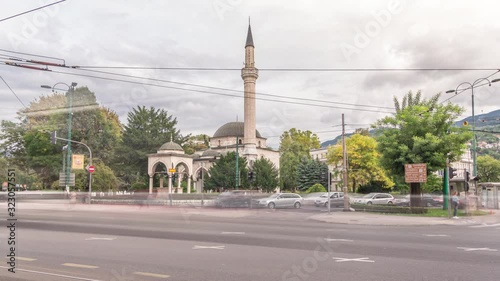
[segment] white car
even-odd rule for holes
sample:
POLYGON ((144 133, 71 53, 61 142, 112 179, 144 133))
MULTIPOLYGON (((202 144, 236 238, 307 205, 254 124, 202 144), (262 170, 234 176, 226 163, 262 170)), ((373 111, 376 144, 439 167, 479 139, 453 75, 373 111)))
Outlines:
POLYGON ((395 199, 391 194, 387 193, 370 193, 362 197, 353 199, 353 203, 360 204, 365 204, 369 205, 374 204, 387 204, 391 205, 395 203, 395 199))
POLYGON ((299 194, 291 193, 277 193, 279 194, 274 194, 266 198, 259 199, 255 201, 256 205, 260 207, 266 207, 271 209, 280 208, 288 208, 293 207, 299 209, 303 204, 303 198, 299 194))

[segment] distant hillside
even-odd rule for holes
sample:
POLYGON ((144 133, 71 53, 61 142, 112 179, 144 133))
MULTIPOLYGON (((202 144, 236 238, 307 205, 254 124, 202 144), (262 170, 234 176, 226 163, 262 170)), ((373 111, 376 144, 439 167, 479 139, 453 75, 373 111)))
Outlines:
MULTIPOLYGON (((488 113, 475 115, 476 123, 476 128, 483 127, 489 127, 500 126, 500 110, 496 110, 488 113)), ((324 141, 321 145, 322 148, 337 144, 341 139, 341 134, 335 138, 331 140, 324 141)), ((457 126, 464 126, 464 121, 468 122, 470 127, 472 124, 472 120, 474 119, 470 116, 454 123, 457 126)), ((370 130, 370 135, 374 135, 377 130, 370 130)), ((352 132, 346 135, 346 137, 352 136, 352 132)))
MULTIPOLYGON (((483 114, 475 115, 476 123, 476 127, 492 126, 499 125, 500 125, 500 110, 496 110, 489 113, 483 114)), ((464 121, 466 121, 470 124, 468 125, 471 126, 473 120, 472 115, 454 123, 458 126, 463 126, 464 121)))

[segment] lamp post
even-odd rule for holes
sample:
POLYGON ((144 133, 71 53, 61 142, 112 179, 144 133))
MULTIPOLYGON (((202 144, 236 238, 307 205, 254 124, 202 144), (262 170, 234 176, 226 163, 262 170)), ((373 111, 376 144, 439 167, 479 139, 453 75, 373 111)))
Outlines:
POLYGON ((71 172, 71 141, 72 119, 72 99, 74 89, 78 83, 72 81, 71 85, 62 82, 58 82, 52 86, 45 85, 41 85, 42 89, 43 88, 51 89, 54 93, 57 85, 64 85, 68 87, 67 93, 68 105, 68 135, 67 139, 68 141, 67 145, 66 162, 66 177, 65 182, 66 188, 69 192, 69 183, 71 172))
POLYGON ((474 94, 474 89, 478 84, 479 83, 485 81, 487 82, 490 87, 492 83, 494 83, 500 81, 500 79, 495 79, 491 81, 487 78, 479 78, 472 83, 468 82, 463 82, 458 85, 455 90, 449 90, 445 92, 448 93, 455 93, 455 95, 459 93, 458 91, 462 85, 468 85, 468 87, 462 90, 472 89, 471 90, 471 94, 472 102, 471 100, 472 112, 472 128, 473 136, 472 147, 473 173, 473 177, 477 177, 477 164, 476 160, 477 156, 476 152, 477 148, 475 129, 475 117, 474 94))

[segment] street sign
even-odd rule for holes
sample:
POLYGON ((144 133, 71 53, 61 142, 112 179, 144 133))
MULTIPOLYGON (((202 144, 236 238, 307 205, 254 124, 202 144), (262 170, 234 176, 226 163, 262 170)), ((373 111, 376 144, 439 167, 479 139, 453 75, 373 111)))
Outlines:
POLYGON ((426 164, 424 163, 419 163, 417 164, 405 164, 405 182, 408 183, 416 183, 427 182, 427 175, 426 164))
POLYGON ((170 173, 175 173, 176 171, 176 169, 174 168, 172 168, 170 169, 169 170, 170 173))
POLYGON ((88 168, 88 172, 91 173, 93 173, 95 171, 95 167, 92 165, 91 164, 88 168))

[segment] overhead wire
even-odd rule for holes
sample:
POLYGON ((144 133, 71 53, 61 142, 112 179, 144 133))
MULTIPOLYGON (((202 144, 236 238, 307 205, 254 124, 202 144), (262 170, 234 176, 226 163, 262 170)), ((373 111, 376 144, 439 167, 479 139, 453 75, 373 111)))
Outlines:
POLYGON ((12 16, 10 16, 6 18, 0 19, 0 22, 17 17, 28 13, 42 9, 59 3, 64 2, 67 0, 62 0, 49 4, 33 9, 20 13, 16 14, 12 16))
POLYGON ((0 78, 2 80, 12 93, 23 106, 24 108, 28 108, 26 106, 19 97, 10 86, 1 75, 0 78))

